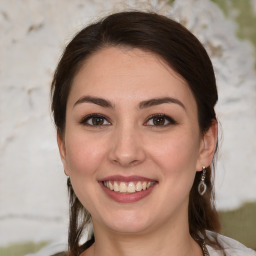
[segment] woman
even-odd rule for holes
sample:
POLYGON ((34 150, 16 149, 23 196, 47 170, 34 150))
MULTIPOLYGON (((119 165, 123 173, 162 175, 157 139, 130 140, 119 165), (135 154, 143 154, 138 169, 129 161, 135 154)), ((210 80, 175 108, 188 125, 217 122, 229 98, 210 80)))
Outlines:
POLYGON ((66 48, 56 70, 52 84, 52 109, 56 126, 59 149, 65 172, 68 177, 68 185, 70 201, 69 251, 65 255, 80 256, 119 255, 188 255, 193 256, 212 255, 256 255, 254 251, 246 248, 237 242, 216 235, 220 228, 218 216, 214 206, 214 197, 212 180, 213 160, 217 143, 217 120, 214 109, 218 97, 214 73, 211 62, 204 48, 192 34, 180 24, 165 17, 153 13, 133 12, 123 12, 111 15, 100 21, 87 27, 78 33, 66 48), (84 244, 80 244, 83 232, 91 221, 93 225, 93 237, 84 244))

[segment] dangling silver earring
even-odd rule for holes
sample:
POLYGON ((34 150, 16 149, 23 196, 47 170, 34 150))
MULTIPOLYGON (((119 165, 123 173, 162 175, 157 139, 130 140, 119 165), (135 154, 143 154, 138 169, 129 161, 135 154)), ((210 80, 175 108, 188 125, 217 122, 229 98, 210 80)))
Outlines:
POLYGON ((198 191, 201 196, 203 196, 205 193, 207 189, 207 187, 205 183, 206 173, 206 167, 204 166, 203 165, 202 170, 201 180, 198 186, 198 191))

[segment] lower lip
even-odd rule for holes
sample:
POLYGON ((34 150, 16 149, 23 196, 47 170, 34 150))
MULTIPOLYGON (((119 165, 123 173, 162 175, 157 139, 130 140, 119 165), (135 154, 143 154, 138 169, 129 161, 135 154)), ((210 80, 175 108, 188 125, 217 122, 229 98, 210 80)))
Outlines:
POLYGON ((155 185, 154 185, 149 188, 148 189, 133 193, 122 193, 113 191, 104 186, 102 182, 99 182, 103 189, 106 194, 112 199, 117 202, 122 203, 131 203, 136 202, 148 196, 152 191, 155 187, 155 185))

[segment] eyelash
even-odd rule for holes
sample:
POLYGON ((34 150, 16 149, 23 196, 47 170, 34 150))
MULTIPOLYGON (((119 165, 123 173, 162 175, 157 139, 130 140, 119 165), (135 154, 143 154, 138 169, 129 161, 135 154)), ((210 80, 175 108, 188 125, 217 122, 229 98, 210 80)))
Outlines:
POLYGON ((159 125, 150 125, 148 126, 157 127, 164 127, 172 125, 176 125, 177 123, 174 119, 169 116, 168 116, 164 114, 158 113, 160 114, 154 114, 148 117, 147 121, 146 122, 146 123, 150 121, 149 120, 153 119, 154 118, 163 118, 168 121, 168 124, 161 125, 157 126, 159 125))
POLYGON ((111 124, 110 123, 106 117, 100 114, 96 114, 96 113, 94 114, 90 114, 86 116, 83 118, 82 119, 80 122, 80 124, 88 126, 91 126, 99 128, 103 126, 107 126, 111 124), (103 121, 104 123, 106 119, 106 121, 110 124, 105 125, 107 124, 97 125, 89 124, 88 121, 93 118, 97 118, 101 119, 105 120, 103 121))
MULTIPOLYGON (((147 121, 143 124, 146 126, 159 127, 159 128, 177 124, 177 122, 172 118, 171 117, 164 114, 160 114, 154 114, 148 117, 147 121), (145 124, 147 123, 154 118, 164 118, 164 124, 162 125, 149 125, 145 124), (166 125, 166 121, 168 122, 166 125)), ((104 116, 100 114, 90 114, 86 116, 80 121, 80 124, 88 126, 100 128, 103 126, 107 126, 111 125, 110 121, 104 116), (97 125, 89 124, 88 121, 93 118, 98 118, 103 120, 103 124, 97 125), (105 121, 109 122, 107 123, 109 124, 104 124, 105 121)))

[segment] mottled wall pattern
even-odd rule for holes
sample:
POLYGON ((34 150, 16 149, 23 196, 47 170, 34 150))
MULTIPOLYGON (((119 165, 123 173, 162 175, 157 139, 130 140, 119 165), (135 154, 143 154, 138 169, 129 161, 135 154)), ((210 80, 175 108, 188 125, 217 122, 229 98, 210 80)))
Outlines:
POLYGON ((199 37, 211 56, 215 68, 220 96, 217 111, 223 132, 220 143, 219 162, 217 166, 216 185, 217 205, 219 209, 234 209, 244 202, 256 200, 256 165, 254 164, 256 152, 256 76, 254 68, 253 47, 247 42, 238 40, 235 34, 235 23, 226 19, 220 9, 214 4, 208 0, 176 0, 171 4, 164 0, 141 1, 124 1, 76 0, 72 1, 66 0, 58 1, 46 0, 42 1, 26 0, 0 0, 0 244, 4 245, 10 242, 32 240, 36 241, 45 240, 65 240, 67 227, 67 209, 66 180, 58 154, 54 129, 50 115, 49 100, 49 91, 52 75, 56 64, 65 45, 82 26, 112 11, 130 7, 140 9, 150 9, 170 16, 180 21, 199 37))

